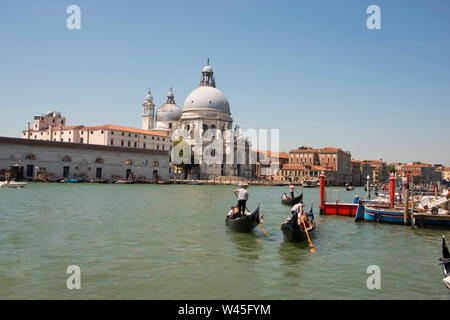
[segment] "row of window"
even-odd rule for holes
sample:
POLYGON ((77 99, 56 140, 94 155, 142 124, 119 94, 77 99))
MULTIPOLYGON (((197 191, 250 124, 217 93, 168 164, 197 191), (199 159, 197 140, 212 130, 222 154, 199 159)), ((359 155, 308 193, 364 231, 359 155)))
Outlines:
MULTIPOLYGON (((121 136, 125 136, 125 132, 121 132, 121 136)), ((128 133, 127 136, 130 137, 133 135, 131 133, 128 133)), ((152 140, 155 140, 155 136, 151 136, 152 140)), ((134 137, 137 138, 138 138, 138 135, 136 134, 134 134, 134 137)), ((158 135, 156 140, 159 141, 160 139, 160 138, 158 135)), ((81 135, 84 135, 84 132, 86 131, 81 131, 81 135)), ((146 139, 147 139, 147 135, 144 135, 143 138, 146 139)), ((94 131, 90 131, 90 134, 94 134, 94 131)), ((114 135, 114 131, 111 131, 111 135, 114 135)), ((104 132, 102 129, 101 134, 104 134, 104 132)), ((165 138, 162 138, 162 141, 165 141, 165 138)))
POLYGON ((281 170, 280 173, 284 176, 308 176, 319 177, 320 175, 320 171, 306 171, 288 170, 281 170))
MULTIPOLYGON (((126 145, 125 142, 126 141, 121 140, 120 142, 120 146, 124 146, 137 148, 138 147, 138 143, 136 142, 127 141, 126 145)), ((161 150, 165 150, 165 145, 161 145, 161 149, 160 149, 160 145, 157 144, 156 146, 156 150, 161 150)), ((114 143, 114 139, 111 139, 110 141, 110 145, 112 146, 116 145, 114 143)), ((142 147, 143 149, 147 149, 147 144, 145 143, 143 143, 142 147)), ((151 149, 151 147, 148 148, 151 149)))
MULTIPOLYGON (((24 158, 27 160, 36 160, 36 157, 33 155, 35 154, 29 154, 24 158)), ((62 158, 62 162, 70 162, 72 161, 70 156, 67 155, 62 158)), ((95 163, 98 164, 103 164, 105 163, 103 159, 104 158, 98 157, 100 158, 96 158, 95 163)), ((133 165, 133 164, 132 160, 129 159, 124 162, 125 165, 133 165)), ((159 162, 154 160, 153 165, 155 167, 159 166, 159 162)), ((39 170, 43 171, 46 169, 42 168, 39 170)))

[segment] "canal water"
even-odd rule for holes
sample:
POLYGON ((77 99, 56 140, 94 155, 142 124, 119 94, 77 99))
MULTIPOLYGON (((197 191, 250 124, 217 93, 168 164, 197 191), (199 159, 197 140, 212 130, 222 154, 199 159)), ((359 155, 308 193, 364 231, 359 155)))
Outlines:
MULTIPOLYGON (((304 189, 305 205, 307 209, 313 204, 318 227, 312 239, 317 252, 311 253, 306 244, 283 243, 280 224, 289 214, 289 208, 280 205, 280 196, 288 187, 250 187, 248 209, 253 210, 259 201, 265 220, 263 227, 271 237, 266 237, 258 227, 252 234, 238 234, 227 231, 224 222, 225 214, 235 201, 232 186, 61 184, 30 183, 25 189, 0 189, 0 299, 449 299, 450 295, 442 283, 443 273, 437 259, 441 256, 441 235, 446 235, 450 240, 450 231, 429 228, 413 230, 409 227, 395 225, 368 223, 355 223, 352 218, 318 215, 319 189, 304 189), (66 269, 70 264, 81 267, 81 290, 68 290, 66 286, 66 269), (381 289, 368 290, 366 282, 368 277, 367 268, 372 264, 381 268, 381 289)), ((340 188, 330 188, 335 197, 352 202, 355 193, 364 194, 362 187, 350 192, 340 188)))

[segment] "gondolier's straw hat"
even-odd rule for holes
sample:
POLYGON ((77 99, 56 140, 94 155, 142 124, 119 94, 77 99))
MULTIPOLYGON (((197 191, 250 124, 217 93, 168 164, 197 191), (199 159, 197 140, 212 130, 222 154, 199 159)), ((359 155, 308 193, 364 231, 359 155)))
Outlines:
POLYGON ((246 183, 244 183, 240 186, 243 187, 247 186, 248 188, 248 184, 246 183))

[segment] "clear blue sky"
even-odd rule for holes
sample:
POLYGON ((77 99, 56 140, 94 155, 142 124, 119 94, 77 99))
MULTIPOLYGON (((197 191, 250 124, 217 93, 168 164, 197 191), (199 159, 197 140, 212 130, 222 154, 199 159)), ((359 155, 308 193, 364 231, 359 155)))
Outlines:
POLYGON ((198 84, 201 69, 208 56, 215 71, 217 86, 228 98, 235 123, 244 128, 280 128, 281 149, 286 151, 305 144, 314 147, 334 146, 349 150, 356 159, 383 159, 387 161, 422 161, 450 165, 449 131, 450 125, 450 2, 446 0, 420 1, 403 0, 387 1, 374 0, 286 1, 245 0, 237 1, 84 1, 13 0, 0 2, 0 103, 1 119, 0 136, 18 136, 35 115, 51 110, 61 111, 70 124, 98 125, 111 124, 140 127, 141 106, 148 87, 152 88, 157 107, 165 101, 169 86, 173 87, 177 104, 182 105, 185 98, 198 84), (366 25, 366 8, 372 4, 380 5, 382 30, 367 30, 366 25), (67 30, 66 25, 66 9, 71 3, 81 7, 81 30, 67 30))

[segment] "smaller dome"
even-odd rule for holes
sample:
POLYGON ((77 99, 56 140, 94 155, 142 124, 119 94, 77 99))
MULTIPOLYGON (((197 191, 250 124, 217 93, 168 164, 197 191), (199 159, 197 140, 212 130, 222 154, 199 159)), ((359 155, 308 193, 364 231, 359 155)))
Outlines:
POLYGON ((161 106, 158 110, 156 114, 156 121, 177 121, 180 119, 182 112, 181 108, 175 103, 174 96, 172 89, 171 87, 170 90, 168 94, 166 103, 161 106))
POLYGON ((180 119, 182 111, 180 107, 178 105, 172 104, 163 104, 158 110, 156 114, 156 120, 159 121, 177 121, 180 119))

